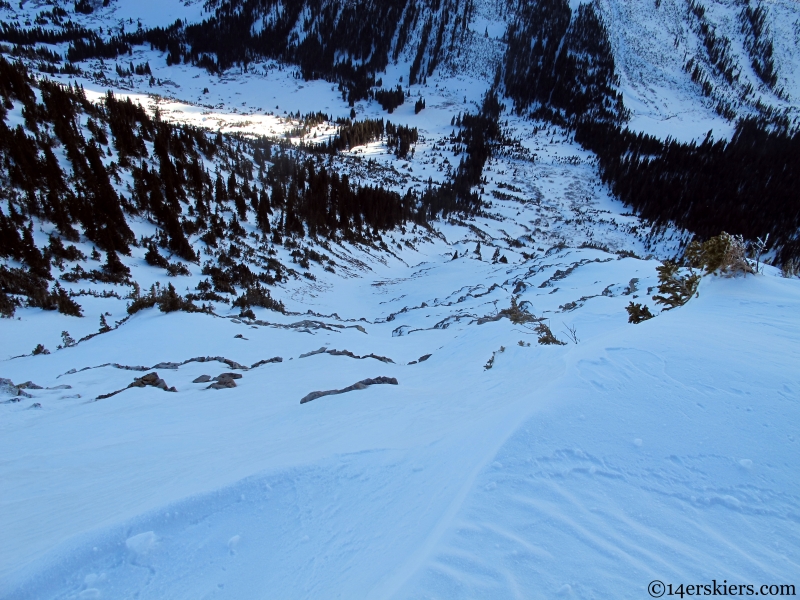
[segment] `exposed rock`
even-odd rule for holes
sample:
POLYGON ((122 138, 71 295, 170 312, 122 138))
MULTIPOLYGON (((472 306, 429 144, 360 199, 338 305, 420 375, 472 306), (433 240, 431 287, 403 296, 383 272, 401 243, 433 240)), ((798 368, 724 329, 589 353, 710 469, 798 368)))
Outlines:
POLYGON ((157 372, 153 372, 136 379, 128 387, 143 387, 150 386, 159 388, 165 390, 169 389, 166 382, 158 376, 157 372))
POLYGON ((17 387, 20 389, 44 389, 40 386, 36 384, 31 381, 27 381, 27 382, 20 384, 17 387))
POLYGON ((213 379, 214 382, 205 389, 224 389, 235 388, 237 386, 234 380, 242 378, 242 375, 237 373, 222 373, 213 379))
POLYGON ((211 381, 211 377, 208 375, 204 374, 193 380, 193 383, 206 383, 210 381, 211 381))
POLYGON ((324 347, 322 347, 317 350, 301 354, 298 358, 304 358, 323 353, 327 353, 327 349, 324 347))
POLYGON ((79 369, 72 369, 58 376, 59 377, 97 368, 111 367, 124 370, 143 371, 147 371, 158 368, 177 369, 181 366, 193 362, 220 362, 228 366, 233 369, 242 370, 249 370, 249 367, 242 365, 235 361, 219 356, 213 357, 195 357, 178 363, 172 362, 166 362, 160 363, 152 367, 121 365, 117 363, 105 363, 100 365, 79 369))
POLYGON ((238 387, 233 379, 223 379, 213 383, 205 389, 225 389, 238 387))
POLYGON ((125 388, 106 394, 101 395, 96 398, 96 400, 100 400, 109 398, 127 389, 135 387, 143 388, 144 387, 155 387, 170 392, 178 392, 175 387, 169 387, 164 380, 159 377, 157 372, 151 372, 141 377, 134 379, 134 381, 125 388))
POLYGON ((302 399, 301 398, 300 404, 306 403, 321 397, 331 395, 335 395, 353 391, 366 389, 369 385, 384 384, 398 385, 397 379, 393 377, 387 377, 381 376, 381 377, 365 379, 345 388, 336 390, 320 391, 311 392, 302 399))
POLYGON ((223 373, 212 379, 215 381, 220 381, 228 379, 234 380, 235 379, 241 379, 243 375, 236 373, 223 373))
POLYGON ((408 365, 412 365, 420 363, 425 361, 429 359, 432 355, 433 354, 426 354, 419 358, 419 359, 409 362, 408 365))
POLYGON ((394 364, 393 360, 387 357, 376 355, 373 353, 363 356, 356 355, 350 351, 344 350, 328 349, 322 346, 320 349, 299 355, 299 358, 304 358, 324 353, 334 356, 345 356, 356 359, 361 360, 368 358, 372 358, 381 361, 381 362, 394 364))
POLYGON ((279 363, 283 362, 282 357, 272 357, 274 358, 259 361, 254 364, 249 368, 254 369, 263 365, 273 363, 279 363))
MULTIPOLYGON (((23 397, 28 398, 34 397, 22 390, 20 386, 14 385, 12 381, 4 378, 0 378, 0 393, 4 394, 9 395, 15 398, 23 397)), ((14 401, 19 401, 17 400, 11 400, 14 401)))

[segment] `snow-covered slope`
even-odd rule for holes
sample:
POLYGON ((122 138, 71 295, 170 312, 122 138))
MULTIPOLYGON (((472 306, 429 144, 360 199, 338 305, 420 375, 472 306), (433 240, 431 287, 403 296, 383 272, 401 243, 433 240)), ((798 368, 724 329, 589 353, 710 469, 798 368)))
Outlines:
MULTIPOLYGON (((638 326, 627 324, 624 306, 637 288, 654 285, 654 263, 592 250, 563 249, 524 265, 495 265, 469 256, 452 261, 442 240, 415 256, 420 263, 375 265, 371 274, 330 286, 310 285, 294 293, 295 305, 336 317, 279 317, 260 312, 256 323, 152 311, 137 315, 120 329, 51 355, 6 361, 3 373, 55 389, 27 390, 32 397, 3 406, 2 529, 3 598, 121 597, 159 598, 464 597, 641 597, 649 580, 692 582, 792 583, 798 576, 797 418, 800 291, 797 282, 769 276, 706 280, 690 304, 638 326), (520 300, 548 320, 559 337, 574 326, 579 344, 540 347, 530 329, 505 319, 477 324, 508 305, 516 281, 524 282, 520 300), (176 364, 197 356, 220 356, 248 366, 279 355, 283 362, 233 370, 242 375, 235 389, 213 390, 191 380, 232 370, 220 362, 176 364), (93 398, 126 387, 139 373, 104 363, 151 367, 179 392, 133 388, 104 400, 93 398), (396 377, 397 383, 299 403, 310 391, 336 389, 376 376, 396 377), (322 347, 392 360, 324 354, 302 355, 322 347), (563 310, 569 298, 579 308, 563 310)), ((461 252, 458 229, 442 229, 461 252)))

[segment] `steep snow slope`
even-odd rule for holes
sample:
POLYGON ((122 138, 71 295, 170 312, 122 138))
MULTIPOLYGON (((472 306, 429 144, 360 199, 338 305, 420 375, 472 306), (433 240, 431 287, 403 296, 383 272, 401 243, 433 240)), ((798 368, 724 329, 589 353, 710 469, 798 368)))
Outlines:
POLYGON ((716 138, 729 135, 731 124, 714 111, 720 100, 730 103, 738 114, 750 114, 757 102, 787 111, 796 119, 798 83, 796 72, 797 39, 791 24, 800 20, 797 3, 789 1, 765 3, 767 30, 764 35, 774 46, 779 82, 776 87, 785 91, 787 97, 779 98, 754 72, 745 43, 740 14, 747 3, 727 1, 698 2, 705 10, 702 21, 690 11, 687 0, 633 3, 604 0, 598 4, 609 30, 626 105, 633 111, 632 128, 660 136, 687 140, 712 128, 716 138), (728 83, 711 62, 699 27, 703 21, 720 40, 730 40, 726 53, 732 62, 737 79, 728 83), (705 75, 713 82, 714 92, 706 98, 686 67, 689 60, 701 66, 705 75), (751 94, 743 91, 748 85, 754 90, 751 94))
POLYGON ((637 277, 642 288, 653 283, 653 262, 617 258, 596 250, 564 250, 525 265, 501 266, 466 258, 451 261, 440 241, 420 265, 375 267, 373 275, 306 292, 307 306, 363 322, 317 317, 332 329, 284 328, 190 315, 141 314, 120 329, 51 355, 12 360, 3 371, 44 386, 71 385, 70 391, 28 390, 34 398, 3 406, 3 597, 263 597, 547 597, 572 590, 578 597, 640 597, 651 578, 677 583, 724 579, 746 583, 793 582, 800 571, 797 523, 797 383, 793 375, 800 348, 796 314, 800 300, 797 282, 768 276, 705 280, 697 300, 640 326, 625 324, 628 280, 637 277), (224 356, 246 365, 278 355, 283 362, 242 371, 236 390, 207 390, 193 378, 231 369, 224 364, 196 363, 155 369, 179 392, 171 394, 154 388, 132 389, 93 403, 95 396, 124 387, 137 373, 109 367, 70 372, 109 361, 132 365, 182 361, 198 355, 224 356), (478 325, 475 319, 507 305, 513 280, 529 285, 520 296, 559 333, 563 322, 576 328, 579 345, 539 346, 530 331, 505 319, 478 325), (308 391, 339 388, 381 374, 400 382, 298 404, 308 391), (324 354, 300 356, 321 347, 389 357, 393 363, 324 354), (580 308, 564 313, 559 303, 592 293, 580 308), (582 263, 590 260, 564 277, 557 269, 582 263))

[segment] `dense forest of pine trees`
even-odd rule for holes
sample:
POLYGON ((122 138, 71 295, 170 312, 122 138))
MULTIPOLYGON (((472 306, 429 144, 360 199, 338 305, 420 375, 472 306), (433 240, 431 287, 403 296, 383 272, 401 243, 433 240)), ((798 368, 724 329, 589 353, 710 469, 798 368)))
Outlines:
MULTIPOLYGON (((371 243, 380 232, 411 222, 425 223, 426 208, 418 196, 409 192, 403 195, 374 186, 353 185, 347 177, 327 168, 321 159, 262 139, 250 140, 213 134, 187 126, 176 126, 150 117, 140 106, 108 94, 102 104, 88 103, 81 88, 65 87, 45 79, 35 83, 21 63, 10 63, 0 56, 0 203, 0 257, 24 263, 26 270, 2 268, 0 291, 4 314, 13 309, 12 295, 26 295, 32 305, 74 312, 63 289, 51 286, 51 263, 86 258, 71 242, 87 239, 107 255, 101 268, 86 272, 79 266, 61 276, 66 281, 92 280, 124 283, 130 275, 116 254, 129 254, 133 245, 146 244, 148 263, 178 272, 180 266, 170 263, 160 252, 194 262, 199 260, 195 238, 223 253, 216 264, 206 267, 217 292, 232 293, 236 285, 246 287, 280 280, 286 272, 277 261, 268 262, 271 274, 257 275, 220 244, 224 240, 235 240, 246 233, 239 223, 253 218, 266 242, 278 243, 307 236, 371 243), (143 216, 158 226, 158 234, 150 240, 137 240, 128 225, 129 216, 143 216), (57 233, 46 248, 37 247, 31 234, 33 219, 54 223, 57 233), (7 111, 21 103, 26 126, 8 127, 7 111), (125 193, 120 175, 127 172, 133 183, 125 193), (62 152, 71 168, 65 171, 55 153, 62 152), (34 86, 41 92, 41 102, 37 102, 34 86), (208 170, 209 161, 217 166, 215 173, 208 170)), ((342 127, 351 133, 348 143, 353 144, 359 136, 384 135, 399 154, 416 141, 416 130, 375 121, 342 127)))
POLYGON ((797 191, 800 187, 800 131, 766 125, 754 119, 739 121, 731 141, 714 141, 709 134, 701 144, 683 144, 670 139, 663 141, 651 136, 633 133, 612 125, 586 121, 578 126, 575 139, 598 155, 602 177, 622 201, 631 206, 643 217, 655 223, 673 222, 707 239, 723 230, 752 240, 769 234, 773 247, 780 249, 777 258, 779 264, 800 256, 800 202, 797 191))
POLYGON ((496 90, 492 89, 484 97, 480 112, 474 115, 467 113, 459 118, 460 131, 453 141, 456 145, 463 145, 465 153, 456 171, 453 181, 436 188, 429 186, 422 196, 422 205, 427 219, 434 219, 456 213, 471 215, 478 214, 484 206, 480 194, 472 189, 482 182, 483 169, 488 158, 492 156, 494 149, 501 141, 502 136, 499 124, 499 119, 502 109, 496 90))
MULTIPOLYGON (((351 103, 366 98, 376 83, 375 76, 407 49, 413 30, 422 29, 422 36, 414 52, 415 57, 408 79, 413 84, 430 76, 454 44, 465 39, 468 33, 468 22, 475 9, 473 0, 383 0, 379 2, 360 0, 345 3, 275 0, 208 0, 205 8, 214 15, 199 23, 185 24, 179 20, 170 26, 126 32, 105 37, 61 19, 68 14, 62 9, 48 11, 47 16, 62 27, 57 33, 38 26, 25 29, 3 23, 0 41, 22 44, 70 42, 67 59, 73 62, 94 58, 110 59, 130 53, 133 46, 147 44, 167 54, 167 64, 193 63, 215 73, 236 66, 247 68, 250 63, 263 58, 272 58, 298 65, 305 79, 324 79, 338 83, 343 94, 351 103)), ((391 108, 403 103, 403 98, 395 99, 393 90, 381 90, 379 102, 391 108)), ((79 12, 91 12, 91 4, 83 0, 74 7, 79 12)))
POLYGON ((413 145, 417 143, 419 137, 417 128, 413 128, 401 125, 396 125, 381 119, 369 119, 361 121, 352 121, 347 120, 340 122, 338 133, 330 141, 316 147, 331 152, 349 150, 357 146, 365 145, 375 141, 385 139, 386 147, 395 153, 398 158, 406 158, 413 145))
POLYGON ((762 81, 771 88, 775 89, 777 82, 777 74, 773 56, 773 44, 766 22, 766 10, 760 2, 754 8, 749 0, 745 0, 745 5, 740 13, 741 29, 745 36, 745 46, 751 58, 753 69, 762 81))
MULTIPOLYGON (((767 234, 779 250, 778 262, 800 257, 800 205, 796 191, 800 182, 800 135, 783 122, 750 119, 739 122, 731 142, 715 142, 709 137, 701 144, 685 144, 630 132, 623 128, 628 114, 616 89, 618 81, 606 29, 590 4, 582 4, 573 15, 566 0, 538 0, 518 5, 518 20, 509 28, 505 78, 506 89, 518 112, 538 117, 575 129, 575 140, 598 155, 603 180, 610 184, 614 193, 646 219, 656 223, 672 222, 707 239, 723 230, 754 240, 767 234)), ((759 4, 753 9, 747 1, 741 15, 755 69, 768 85, 775 85, 771 43, 764 25, 764 8, 759 4)), ((703 6, 694 0, 687 3, 712 65, 729 83, 738 79, 727 40, 718 36, 707 20, 703 6)), ((693 71, 692 79, 710 96, 713 84, 693 60, 686 67, 693 71)), ((732 118, 729 108, 721 105, 718 110, 732 118)))
POLYGON ((615 90, 618 84, 613 55, 605 27, 591 4, 580 4, 574 16, 567 0, 517 0, 516 19, 509 27, 507 34, 508 46, 505 63, 504 81, 507 94, 514 100, 516 112, 530 115, 568 125, 578 117, 610 122, 621 122, 626 116, 621 94, 615 90))

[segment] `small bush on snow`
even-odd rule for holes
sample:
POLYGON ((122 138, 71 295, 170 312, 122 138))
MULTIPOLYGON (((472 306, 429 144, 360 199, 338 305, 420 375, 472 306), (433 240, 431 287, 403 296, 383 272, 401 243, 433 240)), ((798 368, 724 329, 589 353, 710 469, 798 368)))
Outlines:
POLYGON ((711 238, 705 242, 691 241, 686 250, 685 257, 691 266, 698 269, 704 269, 707 274, 718 272, 723 275, 730 277, 740 274, 753 274, 754 270, 746 258, 746 246, 741 235, 731 235, 723 231, 720 235, 711 238))

